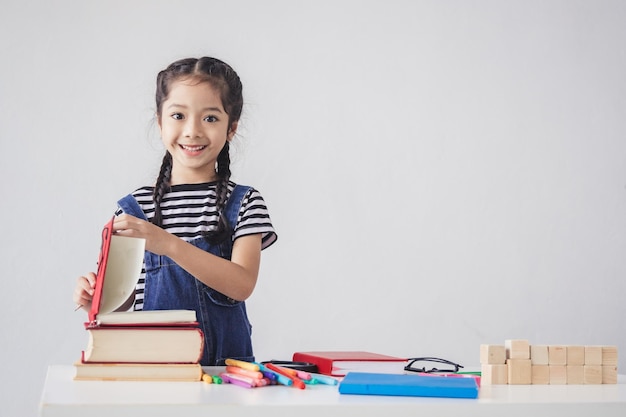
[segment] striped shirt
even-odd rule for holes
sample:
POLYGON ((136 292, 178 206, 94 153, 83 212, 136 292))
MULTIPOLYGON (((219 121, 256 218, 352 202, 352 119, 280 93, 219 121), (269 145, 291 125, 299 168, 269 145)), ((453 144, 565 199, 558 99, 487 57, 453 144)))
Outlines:
MULTIPOLYGON (((217 229, 218 215, 216 208, 216 182, 209 183, 173 185, 171 191, 165 194, 161 203, 162 223, 164 229, 186 241, 190 241, 203 236, 203 233, 217 229)), ((243 200, 233 235, 233 241, 242 236, 254 234, 262 234, 262 250, 273 244, 277 239, 264 199, 256 189, 251 188, 246 195, 243 200)), ((136 190, 132 193, 148 219, 152 219, 154 215, 154 203, 152 198, 154 187, 146 186, 136 190)), ((145 263, 136 287, 134 310, 142 310, 145 282, 145 263)), ((229 181, 229 194, 233 190, 235 183, 229 181)), ((124 212, 119 207, 115 215, 119 215, 124 212)))

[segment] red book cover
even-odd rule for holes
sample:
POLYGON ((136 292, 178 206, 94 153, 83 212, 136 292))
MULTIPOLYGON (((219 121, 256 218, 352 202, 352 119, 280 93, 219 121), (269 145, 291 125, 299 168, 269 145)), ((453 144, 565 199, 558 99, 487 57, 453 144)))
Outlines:
POLYGON ((385 371, 381 368, 386 368, 389 372, 393 372, 397 371, 401 373, 407 359, 399 357, 364 351, 312 351, 308 352, 295 352, 292 359, 295 362, 306 362, 315 364, 318 368, 318 373, 333 376, 344 376, 348 371, 353 371, 370 369, 380 371, 385 371))
POLYGON ((98 314, 103 292, 103 288, 107 262, 111 243, 111 238, 113 227, 114 217, 112 217, 110 221, 104 226, 102 233, 102 239, 100 253, 98 259, 95 290, 93 295, 91 308, 88 315, 89 319, 89 322, 95 322, 97 314, 98 314))

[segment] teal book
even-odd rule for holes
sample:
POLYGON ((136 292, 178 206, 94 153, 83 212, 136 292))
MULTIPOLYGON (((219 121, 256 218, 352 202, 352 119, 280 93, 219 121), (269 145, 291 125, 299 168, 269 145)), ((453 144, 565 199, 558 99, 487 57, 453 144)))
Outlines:
POLYGON ((474 377, 466 377, 426 376, 420 375, 400 374, 367 373, 361 372, 349 372, 340 383, 338 389, 341 394, 377 395, 400 396, 442 397, 459 398, 478 398, 479 387, 474 377))

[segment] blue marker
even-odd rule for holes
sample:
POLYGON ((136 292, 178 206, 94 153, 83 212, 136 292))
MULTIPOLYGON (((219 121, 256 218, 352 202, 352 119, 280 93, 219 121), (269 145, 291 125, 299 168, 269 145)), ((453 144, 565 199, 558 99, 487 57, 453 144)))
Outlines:
POLYGON ((327 376, 319 374, 314 373, 310 373, 311 375, 317 382, 321 384, 332 385, 336 385, 338 384, 338 380, 334 378, 327 376))
POLYGON ((272 381, 277 381, 277 374, 273 372, 269 371, 263 371, 265 370, 261 371, 264 376, 265 377, 272 381))

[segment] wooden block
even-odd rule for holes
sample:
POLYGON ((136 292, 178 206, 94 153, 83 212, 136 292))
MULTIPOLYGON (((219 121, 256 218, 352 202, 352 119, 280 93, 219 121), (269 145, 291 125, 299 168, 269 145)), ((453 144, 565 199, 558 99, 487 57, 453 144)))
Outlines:
POLYGON ((530 352, 529 341, 522 339, 508 339, 505 341, 506 359, 530 359, 530 352))
MULTIPOLYGON (((531 365, 531 384, 540 385, 546 385, 550 383, 550 379, 549 366, 547 365, 531 365)), ((531 361, 532 363, 532 358, 531 361)))
POLYGON ((583 346, 571 345, 566 347, 567 351, 567 365, 576 365, 576 366, 585 364, 584 359, 585 361, 585 347, 583 346))
POLYGON ((567 379, 567 385, 578 385, 584 383, 584 365, 569 365, 569 363, 566 367, 567 379))
POLYGON ((480 344, 480 364, 491 364, 506 365, 506 353, 504 345, 498 345, 480 344))
POLYGON ((549 365, 550 385, 563 385, 567 384, 567 376, 566 365, 549 365))
POLYGON ((566 346, 558 345, 548 345, 549 361, 549 365, 556 365, 565 366, 567 363, 567 351, 566 346))
POLYGON ((584 365, 584 384, 602 384, 602 365, 584 365))
POLYGON ((602 365, 602 346, 585 346, 585 365, 602 365))
POLYGON ((507 359, 508 375, 508 383, 512 385, 527 385, 531 384, 532 380, 532 367, 530 359, 507 359))
POLYGON ((617 384, 618 374, 616 365, 603 365, 602 368, 602 383, 605 384, 617 384))
POLYGON ((548 365, 549 361, 548 346, 546 345, 530 345, 530 357, 532 365, 548 365))
POLYGON ((602 346, 602 365, 613 365, 617 366, 618 364, 618 353, 617 346, 602 346))
POLYGON ((481 364, 481 385, 506 385, 508 382, 508 368, 506 364, 481 364))

